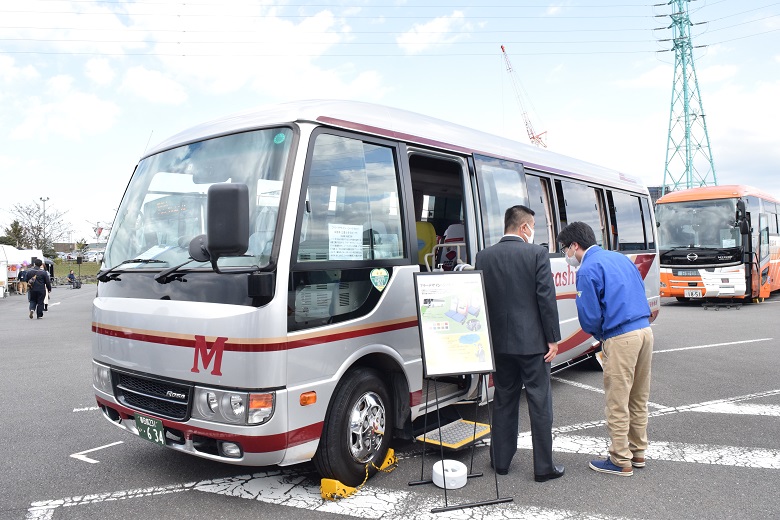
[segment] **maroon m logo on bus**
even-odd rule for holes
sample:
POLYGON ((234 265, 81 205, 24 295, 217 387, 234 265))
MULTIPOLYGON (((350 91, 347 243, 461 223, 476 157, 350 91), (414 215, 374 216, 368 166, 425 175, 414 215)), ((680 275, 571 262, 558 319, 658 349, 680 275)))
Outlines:
POLYGON ((212 375, 222 376, 221 368, 224 346, 228 338, 223 337, 219 337, 209 346, 204 336, 195 335, 195 349, 193 365, 191 372, 199 373, 198 363, 199 357, 204 370, 208 369, 213 359, 214 361, 214 366, 211 372, 212 375))

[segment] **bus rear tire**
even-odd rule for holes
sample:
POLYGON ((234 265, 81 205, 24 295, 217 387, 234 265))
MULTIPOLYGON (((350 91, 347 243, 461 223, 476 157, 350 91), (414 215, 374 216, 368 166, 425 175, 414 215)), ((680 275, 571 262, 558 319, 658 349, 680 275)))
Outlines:
POLYGON ((313 459, 316 468, 323 477, 336 480, 348 486, 355 487, 363 483, 367 477, 376 473, 377 469, 383 462, 389 447, 393 425, 393 412, 392 399, 385 383, 377 371, 367 368, 358 368, 347 373, 338 385, 330 402, 318 448, 313 459))

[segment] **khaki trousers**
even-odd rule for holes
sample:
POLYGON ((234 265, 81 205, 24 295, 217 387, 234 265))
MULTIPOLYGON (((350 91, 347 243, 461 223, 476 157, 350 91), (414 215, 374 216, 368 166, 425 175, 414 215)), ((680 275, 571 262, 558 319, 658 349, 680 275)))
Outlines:
POLYGON ((604 387, 606 398, 606 411, 607 427, 611 442, 609 449, 610 458, 615 465, 622 467, 631 467, 631 457, 644 458, 647 445, 648 404, 650 383, 652 352, 654 340, 652 330, 649 327, 633 331, 605 340, 602 347, 603 353, 604 387))

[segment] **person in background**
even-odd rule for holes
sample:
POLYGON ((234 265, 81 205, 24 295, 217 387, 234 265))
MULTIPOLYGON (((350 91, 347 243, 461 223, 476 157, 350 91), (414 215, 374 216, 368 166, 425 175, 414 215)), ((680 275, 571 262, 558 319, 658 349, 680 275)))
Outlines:
POLYGON ((559 232, 557 239, 568 264, 578 268, 576 275, 576 305, 580 324, 583 330, 602 343, 602 353, 607 427, 611 442, 607 459, 590 461, 589 467, 595 471, 621 476, 633 476, 633 467, 644 467, 647 444, 648 405, 650 384, 652 352, 654 339, 649 320, 651 314, 642 277, 636 265, 626 256, 617 252, 604 250, 597 245, 594 230, 585 222, 573 222, 559 232))
POLYGON ((17 294, 27 294, 27 273, 26 266, 22 265, 19 270, 17 276, 17 294))
POLYGON ((47 291, 51 291, 51 280, 48 272, 42 268, 43 263, 40 259, 36 259, 34 264, 35 268, 28 271, 27 278, 29 285, 30 298, 29 309, 29 318, 32 319, 35 311, 38 319, 42 319, 44 310, 44 301, 47 295, 47 291))
POLYGON ((557 342, 561 339, 555 289, 552 276, 548 251, 539 245, 534 245, 534 211, 518 204, 506 210, 504 220, 504 236, 498 243, 479 252, 476 256, 475 269, 482 270, 489 323, 496 359, 496 370, 494 374, 494 421, 491 437, 491 462, 497 474, 506 474, 517 449, 519 418, 519 401, 524 384, 530 419, 535 480, 541 482, 562 477, 566 468, 554 465, 552 453, 552 434, 553 412, 550 376, 551 362, 558 350, 557 342))
POLYGON ((67 275, 67 279, 69 284, 74 285, 76 278, 73 270, 70 270, 69 274, 67 275))

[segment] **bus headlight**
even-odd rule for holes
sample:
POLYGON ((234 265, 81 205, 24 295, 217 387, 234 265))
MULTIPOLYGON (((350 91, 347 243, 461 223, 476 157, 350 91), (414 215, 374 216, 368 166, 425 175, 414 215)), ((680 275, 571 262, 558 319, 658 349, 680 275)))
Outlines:
POLYGON ((255 393, 251 394, 236 392, 231 392, 214 389, 195 387, 192 412, 192 418, 222 423, 233 424, 244 424, 257 425, 268 421, 273 414, 274 406, 274 393, 255 393))
POLYGON ((97 363, 93 361, 92 369, 93 379, 93 384, 96 389, 107 394, 113 395, 113 390, 111 378, 110 368, 106 366, 97 363))

